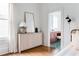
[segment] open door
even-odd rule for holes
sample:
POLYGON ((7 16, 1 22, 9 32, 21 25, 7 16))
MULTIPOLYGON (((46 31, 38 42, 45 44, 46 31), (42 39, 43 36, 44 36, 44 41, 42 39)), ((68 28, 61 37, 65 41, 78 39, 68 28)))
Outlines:
POLYGON ((48 37, 49 35, 48 39, 50 40, 50 44, 49 45, 50 47, 59 51, 61 49, 62 35, 62 20, 61 13, 62 15, 61 11, 57 11, 49 13, 48 18, 48 37))

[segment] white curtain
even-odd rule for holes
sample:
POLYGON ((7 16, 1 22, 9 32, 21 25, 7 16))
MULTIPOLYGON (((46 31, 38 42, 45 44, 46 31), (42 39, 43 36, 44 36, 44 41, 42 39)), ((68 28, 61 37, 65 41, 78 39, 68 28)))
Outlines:
POLYGON ((9 26, 10 24, 9 28, 10 26, 9 31, 9 52, 16 52, 17 50, 17 44, 16 46, 17 42, 17 37, 16 30, 16 26, 14 16, 14 6, 11 2, 9 5, 9 26))

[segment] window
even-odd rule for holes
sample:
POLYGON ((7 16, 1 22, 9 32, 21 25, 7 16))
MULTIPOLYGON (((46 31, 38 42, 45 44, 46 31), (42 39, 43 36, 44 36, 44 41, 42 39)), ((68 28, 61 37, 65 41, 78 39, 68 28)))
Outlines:
POLYGON ((53 29, 58 29, 58 20, 57 16, 53 15, 53 29))
POLYGON ((61 31, 61 12, 59 11, 57 11, 53 13, 53 29, 56 31, 61 31))
POLYGON ((8 3, 0 3, 0 38, 8 38, 8 3))
POLYGON ((59 11, 55 11, 57 12, 53 12, 49 14, 49 28, 50 30, 48 31, 61 31, 61 12, 59 11))

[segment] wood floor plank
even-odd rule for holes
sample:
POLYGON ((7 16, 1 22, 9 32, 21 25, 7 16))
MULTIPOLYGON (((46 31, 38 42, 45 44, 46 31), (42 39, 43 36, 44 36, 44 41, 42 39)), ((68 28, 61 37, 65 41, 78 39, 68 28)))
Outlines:
POLYGON ((39 46, 28 50, 22 51, 22 53, 18 53, 12 54, 14 53, 10 54, 5 55, 7 56, 52 56, 50 55, 52 51, 53 51, 55 50, 45 46, 39 46))

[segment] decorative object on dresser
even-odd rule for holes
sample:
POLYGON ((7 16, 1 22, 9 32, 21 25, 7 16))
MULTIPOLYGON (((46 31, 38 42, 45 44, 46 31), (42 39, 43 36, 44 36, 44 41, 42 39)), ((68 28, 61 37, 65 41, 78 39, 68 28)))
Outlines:
POLYGON ((22 34, 18 34, 18 50, 20 54, 21 52, 21 51, 29 49, 35 47, 42 45, 42 33, 40 32, 36 33, 30 33, 22 34))
POLYGON ((36 26, 35 31, 35 33, 38 33, 38 28, 36 26))
POLYGON ((26 23, 25 22, 21 22, 19 25, 19 33, 26 33, 26 23))

